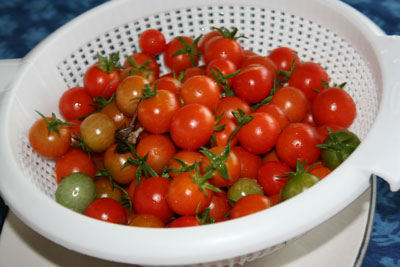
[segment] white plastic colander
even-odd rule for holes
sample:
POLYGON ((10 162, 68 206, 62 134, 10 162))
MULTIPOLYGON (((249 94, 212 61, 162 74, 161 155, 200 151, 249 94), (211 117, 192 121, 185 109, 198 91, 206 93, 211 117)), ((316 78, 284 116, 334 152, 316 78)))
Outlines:
POLYGON ((62 27, 39 45, 21 61, 19 73, 13 84, 1 92, 0 119, 0 165, 2 172, 0 183, 1 194, 15 214, 31 228, 51 240, 77 252, 108 260, 145 265, 173 265, 230 266, 269 254, 331 217, 348 205, 368 188, 371 174, 376 174, 387 180, 394 191, 400 189, 400 136, 395 133, 399 130, 400 106, 400 38, 385 36, 380 29, 358 12, 341 2, 333 0, 249 0, 245 1, 223 0, 204 0, 200 1, 182 0, 158 0, 138 1, 122 0, 108 2, 86 13, 62 27), (168 39, 180 34, 194 37, 207 32, 213 26, 236 27, 249 38, 240 40, 243 47, 265 55, 275 47, 288 46, 298 51, 300 58, 321 63, 335 83, 347 82, 346 89, 355 100, 357 107, 357 118, 351 128, 362 139, 362 143, 352 155, 330 175, 307 191, 270 209, 245 217, 217 224, 177 229, 147 229, 111 224, 95 220, 69 210, 54 202, 54 193, 57 186, 53 172, 54 162, 44 159, 33 152, 27 139, 29 127, 38 117, 34 111, 38 110, 47 115, 58 111, 58 100, 62 93, 70 87, 82 84, 82 77, 88 66, 94 63, 96 53, 120 52, 123 58, 138 49, 138 37, 143 30, 150 28, 159 28, 168 39))

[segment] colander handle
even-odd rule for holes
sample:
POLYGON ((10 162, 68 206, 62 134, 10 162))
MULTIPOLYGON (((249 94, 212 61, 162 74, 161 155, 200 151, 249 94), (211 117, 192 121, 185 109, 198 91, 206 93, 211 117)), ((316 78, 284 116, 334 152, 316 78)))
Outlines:
POLYGON ((380 57, 383 88, 383 92, 380 104, 378 116, 373 127, 364 141, 360 148, 360 154, 364 161, 363 163, 369 171, 381 177, 388 182, 392 191, 398 191, 400 188, 400 99, 400 36, 387 36, 377 36, 375 44, 380 57))
POLYGON ((22 65, 23 60, 21 59, 3 59, 5 60, 0 60, 0 93, 6 90, 7 90, 12 82, 16 76, 18 72, 19 67, 22 65))

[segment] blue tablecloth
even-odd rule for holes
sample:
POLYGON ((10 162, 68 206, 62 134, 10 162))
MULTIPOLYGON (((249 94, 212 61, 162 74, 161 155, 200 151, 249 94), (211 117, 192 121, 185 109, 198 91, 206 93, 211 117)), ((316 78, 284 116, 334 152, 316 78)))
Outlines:
MULTIPOLYGON (((68 1, 60 0, 37 0, 33 1, 15 0, 0 0, 0 59, 17 58, 23 57, 38 43, 56 29, 70 20, 93 7, 105 2, 104 0, 88 0, 84 1, 72 0, 68 1)), ((364 262, 363 267, 388 266, 400 266, 400 192, 390 192, 388 184, 378 177, 377 186, 377 203, 371 239, 364 262)), ((388 34, 400 35, 400 0, 344 0, 370 18, 388 34)), ((0 223, 4 217, 6 208, 0 197, 0 223)))

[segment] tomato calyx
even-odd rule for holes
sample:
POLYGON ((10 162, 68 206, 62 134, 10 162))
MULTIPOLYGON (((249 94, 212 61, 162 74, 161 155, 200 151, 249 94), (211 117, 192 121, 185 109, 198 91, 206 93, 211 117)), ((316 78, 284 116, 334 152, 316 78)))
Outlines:
POLYGON ((210 71, 214 79, 216 80, 217 84, 223 88, 226 96, 233 96, 235 95, 233 91, 230 87, 228 81, 230 79, 239 74, 240 70, 241 69, 239 69, 232 73, 227 75, 224 75, 218 67, 214 66, 210 69, 210 71))
POLYGON ((142 89, 143 95, 144 96, 134 98, 130 100, 144 100, 152 98, 156 96, 157 91, 157 87, 158 83, 156 84, 154 84, 151 88, 149 84, 145 84, 145 88, 142 89))
POLYGON ((178 173, 187 172, 191 171, 195 169, 195 164, 189 165, 188 165, 180 159, 178 158, 172 158, 172 159, 177 161, 180 165, 181 167, 180 169, 172 168, 168 168, 168 170, 174 172, 178 173))
POLYGON ((231 39, 234 40, 238 40, 240 38, 248 38, 245 35, 241 34, 238 36, 236 36, 237 32, 238 32, 238 28, 237 27, 233 27, 232 30, 226 29, 228 28, 220 27, 222 28, 215 27, 211 27, 211 29, 216 30, 220 32, 223 38, 231 39))
POLYGON ((54 112, 52 115, 50 121, 48 118, 38 111, 36 111, 42 118, 46 123, 48 127, 48 134, 51 135, 49 134, 53 131, 57 133, 60 137, 60 133, 59 128, 63 126, 74 125, 74 123, 64 122, 57 118, 54 112))
POLYGON ((296 51, 293 51, 293 57, 292 59, 290 71, 286 71, 280 70, 278 71, 278 75, 282 75, 283 76, 282 78, 278 80, 278 84, 281 84, 287 82, 290 78, 293 73, 294 69, 295 69, 295 65, 297 53, 296 51))
MULTIPOLYGON (((302 164, 299 158, 296 161, 296 171, 294 172, 285 172, 283 177, 281 178, 289 178, 293 179, 294 178, 299 177, 304 174, 309 174, 309 170, 316 165, 320 164, 320 162, 318 162, 311 164, 306 170, 305 168, 306 164, 305 160, 302 164)), ((311 173, 310 175, 312 175, 311 173)))
POLYGON ((344 82, 340 84, 335 83, 334 82, 332 86, 327 82, 323 79, 321 79, 321 81, 325 89, 332 87, 341 88, 339 89, 344 89, 345 85, 346 87, 347 82, 344 82))
POLYGON ((193 42, 189 45, 186 41, 185 39, 180 36, 177 37, 177 38, 183 46, 183 48, 178 50, 170 56, 175 56, 183 54, 187 54, 189 56, 191 63, 191 64, 193 67, 197 65, 196 64, 195 56, 200 56, 202 53, 198 50, 196 48, 197 45, 202 36, 203 35, 199 35, 199 36, 195 38, 193 42))
POLYGON ((214 176, 214 172, 213 169, 208 170, 202 175, 200 175, 199 167, 200 163, 201 162, 197 162, 193 164, 194 166, 194 175, 190 174, 190 177, 192 180, 198 187, 205 196, 208 196, 206 189, 219 193, 222 192, 220 189, 213 185, 207 182, 210 179, 214 176))
POLYGON ((156 171, 149 166, 146 161, 147 161, 148 154, 147 153, 144 157, 140 157, 137 153, 133 145, 129 143, 126 143, 126 145, 129 149, 132 154, 135 158, 133 158, 129 157, 125 163, 121 166, 121 170, 130 165, 137 165, 138 167, 136 173, 136 186, 138 186, 140 182, 141 178, 143 174, 147 177, 155 177, 159 176, 156 171))
POLYGON ((97 58, 99 63, 96 67, 102 71, 106 73, 110 73, 111 72, 122 68, 119 62, 120 59, 119 52, 115 52, 117 53, 111 53, 107 56, 109 57, 104 57, 98 53, 97 54, 97 58))

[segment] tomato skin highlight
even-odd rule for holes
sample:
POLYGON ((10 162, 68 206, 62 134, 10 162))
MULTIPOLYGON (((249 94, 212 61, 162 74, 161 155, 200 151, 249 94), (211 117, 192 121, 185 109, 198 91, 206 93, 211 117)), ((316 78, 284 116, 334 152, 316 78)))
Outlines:
POLYGON ((206 144, 209 140, 213 132, 214 124, 214 118, 212 113, 206 106, 199 104, 188 104, 180 108, 174 115, 171 121, 170 128, 170 133, 171 137, 175 144, 181 148, 186 149, 195 150, 206 144))

